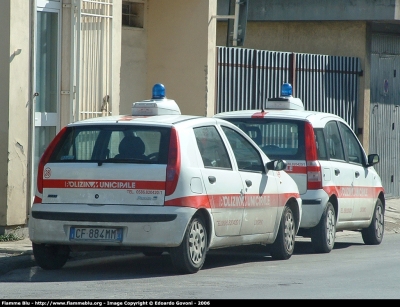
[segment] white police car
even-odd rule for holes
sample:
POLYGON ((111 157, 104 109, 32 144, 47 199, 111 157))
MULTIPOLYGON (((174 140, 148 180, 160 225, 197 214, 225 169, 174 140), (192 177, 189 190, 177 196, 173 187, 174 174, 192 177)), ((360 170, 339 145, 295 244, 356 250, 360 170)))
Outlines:
POLYGON ((284 172, 287 163, 280 159, 271 161, 245 133, 234 125, 221 119, 206 117, 182 115, 175 101, 165 98, 165 89, 162 84, 156 84, 153 89, 153 98, 133 104, 132 115, 95 118, 69 124, 61 130, 50 144, 41 158, 38 170, 37 192, 29 219, 29 233, 36 262, 44 269, 60 269, 66 262, 71 250, 81 250, 94 247, 131 248, 138 249, 146 255, 161 255, 164 251, 169 252, 174 265, 181 273, 195 273, 202 267, 208 249, 249 244, 264 244, 273 259, 289 259, 293 253, 296 235, 300 224, 302 209, 298 187, 292 178, 284 172))
POLYGON ((366 155, 365 151, 350 127, 341 117, 332 114, 312 111, 305 111, 301 100, 292 96, 292 89, 290 84, 286 83, 282 87, 281 97, 268 99, 266 110, 248 110, 219 113, 214 116, 232 122, 248 134, 271 159, 285 159, 288 164, 286 171, 297 182, 303 203, 303 213, 300 226, 299 235, 310 237, 315 251, 321 253, 330 252, 334 246, 336 231, 350 230, 361 231, 364 243, 373 245, 382 243, 384 229, 384 217, 385 203, 384 190, 379 176, 373 167, 379 160, 379 156, 375 154, 366 155))

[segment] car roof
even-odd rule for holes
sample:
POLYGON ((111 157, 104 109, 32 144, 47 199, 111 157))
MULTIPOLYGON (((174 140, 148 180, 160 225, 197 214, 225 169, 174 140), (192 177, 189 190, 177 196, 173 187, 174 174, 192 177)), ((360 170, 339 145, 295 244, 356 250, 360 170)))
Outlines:
POLYGON ((203 116, 189 115, 164 115, 142 116, 122 115, 117 116, 108 116, 96 118, 87 119, 68 124, 68 127, 74 127, 86 125, 134 125, 157 126, 162 126, 169 127, 177 125, 195 126, 201 124, 223 124, 232 128, 237 129, 237 127, 228 121, 221 118, 207 117, 203 116))
POLYGON ((203 118, 202 116, 186 115, 165 115, 143 116, 121 115, 115 116, 109 116, 87 119, 79 121, 69 124, 71 126, 92 124, 133 124, 156 125, 164 124, 167 125, 172 125, 184 121, 203 118))
POLYGON ((281 119, 300 120, 309 122, 315 127, 323 127, 325 123, 331 120, 337 120, 346 123, 345 120, 335 114, 315 111, 297 110, 282 110, 274 109, 258 110, 254 109, 252 110, 246 110, 223 112, 219 113, 213 116, 215 117, 222 118, 258 118, 281 119))

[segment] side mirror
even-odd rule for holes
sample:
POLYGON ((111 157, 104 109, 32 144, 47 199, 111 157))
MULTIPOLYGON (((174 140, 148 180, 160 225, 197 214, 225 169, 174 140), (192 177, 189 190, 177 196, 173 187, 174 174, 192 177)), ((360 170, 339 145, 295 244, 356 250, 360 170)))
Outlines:
POLYGON ((380 159, 379 155, 377 154, 369 154, 368 157, 368 166, 372 166, 378 163, 379 163, 380 159))
POLYGON ((277 160, 273 160, 269 162, 266 163, 266 166, 267 170, 271 170, 278 171, 285 170, 287 166, 287 162, 284 160, 279 159, 277 160))

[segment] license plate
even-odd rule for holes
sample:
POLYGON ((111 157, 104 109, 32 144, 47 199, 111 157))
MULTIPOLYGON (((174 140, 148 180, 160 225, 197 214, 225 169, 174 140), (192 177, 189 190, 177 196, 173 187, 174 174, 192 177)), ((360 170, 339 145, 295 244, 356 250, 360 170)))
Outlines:
POLYGON ((78 241, 82 240, 89 241, 99 241, 118 242, 122 242, 122 228, 107 228, 85 227, 71 227, 69 237, 70 240, 78 241))

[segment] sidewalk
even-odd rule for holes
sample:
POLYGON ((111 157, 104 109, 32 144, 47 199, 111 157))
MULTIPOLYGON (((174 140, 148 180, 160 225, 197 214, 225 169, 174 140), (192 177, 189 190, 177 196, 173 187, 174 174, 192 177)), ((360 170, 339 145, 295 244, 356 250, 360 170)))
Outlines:
MULTIPOLYGON (((33 256, 31 243, 30 239, 27 237, 18 241, 4 242, 0 242, 0 275, 4 274, 14 269, 34 266, 36 265, 33 256)), ((385 233, 400 233, 400 198, 386 199, 385 226, 385 233)), ((347 235, 351 232, 343 231, 345 232, 338 232, 336 236, 347 235)), ((87 258, 89 252, 85 253, 87 258)))

